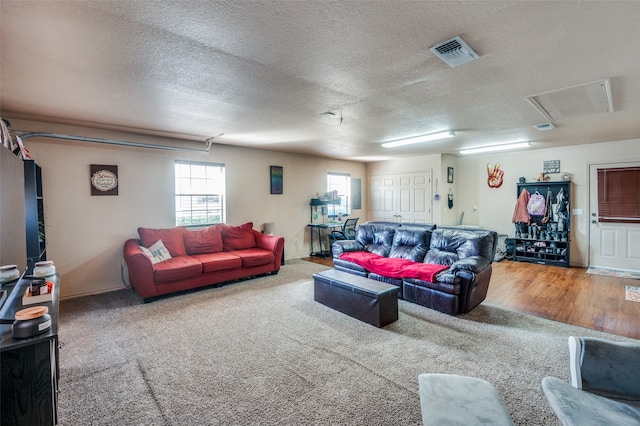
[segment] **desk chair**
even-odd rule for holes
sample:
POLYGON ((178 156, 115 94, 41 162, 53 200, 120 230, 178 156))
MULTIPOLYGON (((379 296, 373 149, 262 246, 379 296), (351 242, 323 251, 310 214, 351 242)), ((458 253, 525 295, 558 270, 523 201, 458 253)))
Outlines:
POLYGON ((351 240, 355 239, 356 231, 356 225, 359 219, 360 218, 349 218, 345 220, 345 221, 340 231, 335 230, 327 234, 329 242, 330 249, 334 241, 341 240, 351 240))

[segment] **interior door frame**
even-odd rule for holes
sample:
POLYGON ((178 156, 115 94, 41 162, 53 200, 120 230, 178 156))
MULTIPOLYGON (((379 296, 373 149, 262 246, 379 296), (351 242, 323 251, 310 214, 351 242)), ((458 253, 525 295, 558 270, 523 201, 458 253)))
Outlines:
POLYGON ((586 203, 587 207, 586 212, 586 265, 588 269, 591 265, 591 213, 593 209, 591 197, 592 186, 596 186, 597 191, 597 180, 592 183, 591 176, 591 168, 594 167, 604 166, 617 168, 618 167, 624 167, 637 164, 639 161, 617 160, 607 161, 587 162, 586 167, 586 186, 587 190, 586 195, 586 203))

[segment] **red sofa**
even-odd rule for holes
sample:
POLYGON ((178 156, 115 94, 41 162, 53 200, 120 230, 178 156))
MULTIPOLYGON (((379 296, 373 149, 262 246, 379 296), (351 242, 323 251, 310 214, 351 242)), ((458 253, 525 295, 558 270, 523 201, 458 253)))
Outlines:
POLYGON ((158 296, 184 290, 213 285, 266 274, 277 274, 280 268, 283 254, 284 238, 263 234, 252 229, 254 225, 250 222, 239 226, 219 224, 196 230, 189 230, 185 227, 162 229, 138 228, 140 239, 129 239, 124 244, 124 256, 129 272, 129 282, 136 292, 147 302, 158 296), (141 248, 158 247, 158 240, 163 242, 159 245, 166 247, 168 259, 160 261, 141 248))

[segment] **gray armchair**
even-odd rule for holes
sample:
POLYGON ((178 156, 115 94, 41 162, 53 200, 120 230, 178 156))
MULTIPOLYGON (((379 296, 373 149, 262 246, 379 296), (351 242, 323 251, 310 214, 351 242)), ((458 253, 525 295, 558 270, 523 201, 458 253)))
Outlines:
POLYGON ((569 341, 571 385, 553 377, 545 377, 542 381, 542 386, 550 405, 564 425, 617 425, 640 425, 640 344, 612 342, 595 338, 578 338, 571 336, 569 341))

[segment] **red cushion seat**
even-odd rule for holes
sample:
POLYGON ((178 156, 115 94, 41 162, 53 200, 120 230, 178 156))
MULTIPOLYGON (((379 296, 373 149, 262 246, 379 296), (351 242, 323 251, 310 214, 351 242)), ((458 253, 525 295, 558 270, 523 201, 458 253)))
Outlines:
POLYGON ((242 260, 236 255, 225 252, 218 252, 216 253, 210 253, 193 255, 193 257, 202 263, 202 269, 204 273, 210 272, 234 269, 242 267, 242 260))
POLYGON ((228 254, 232 254, 239 257, 244 267, 260 266, 272 263, 276 260, 273 252, 262 249, 254 248, 249 248, 249 249, 229 251, 228 254))
POLYGON ((155 280, 167 282, 196 276, 202 273, 202 265, 200 261, 190 256, 177 256, 167 260, 157 263, 153 265, 154 275, 155 280))

